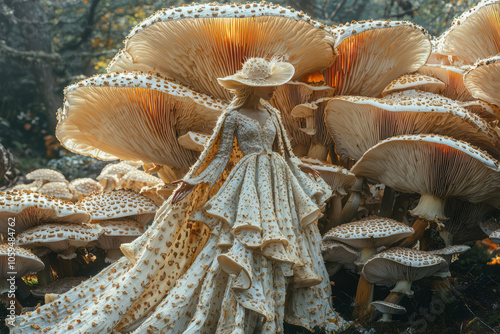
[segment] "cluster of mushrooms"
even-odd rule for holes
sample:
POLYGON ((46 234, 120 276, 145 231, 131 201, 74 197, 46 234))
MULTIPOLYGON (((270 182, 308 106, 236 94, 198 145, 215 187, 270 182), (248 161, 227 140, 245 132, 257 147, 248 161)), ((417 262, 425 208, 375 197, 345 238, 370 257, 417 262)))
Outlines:
POLYGON ((52 301, 56 296, 67 291, 85 279, 85 277, 75 277, 75 273, 85 271, 85 266, 80 265, 77 257, 84 259, 84 263, 94 262, 97 256, 87 249, 101 250, 105 253, 104 263, 112 263, 124 255, 120 250, 121 244, 130 242, 143 234, 147 225, 153 218, 160 204, 165 200, 171 191, 165 187, 160 179, 142 171, 134 164, 121 162, 107 165, 98 177, 98 181, 88 178, 76 179, 68 182, 60 172, 49 169, 39 169, 27 174, 26 179, 33 181, 28 184, 19 184, 4 193, 0 193, 0 233, 7 237, 15 236, 15 262, 16 270, 9 269, 9 244, 0 244, 0 253, 2 285, 2 294, 10 290, 6 280, 14 271, 19 294, 23 290, 23 299, 30 295, 45 298, 46 302, 52 301), (30 289, 20 278, 30 273, 36 273, 37 283, 34 289, 30 289))
MULTIPOLYGON (((126 38, 124 47, 109 64, 106 72, 66 87, 64 105, 58 112, 57 137, 68 150, 103 160, 124 160, 142 164, 149 174, 157 173, 165 185, 181 178, 196 160, 212 132, 217 119, 231 100, 231 94, 217 83, 217 79, 235 73, 248 57, 279 57, 295 66, 295 75, 290 82, 277 88, 271 102, 279 110, 296 155, 318 170, 335 193, 320 223, 323 230, 323 255, 331 276, 343 267, 360 275, 354 311, 357 317, 371 320, 378 310, 385 321, 406 311, 399 304, 403 297, 412 295, 411 283, 432 275, 438 293, 445 297, 450 289, 449 262, 476 241, 488 237, 498 243, 500 226, 494 218, 500 206, 500 143, 500 65, 498 37, 500 33, 500 1, 487 0, 480 3, 455 20, 451 28, 438 38, 431 37, 422 27, 407 21, 361 21, 330 27, 313 20, 301 12, 268 3, 188 5, 159 11, 135 27, 126 38), (383 301, 372 301, 375 285, 395 286, 383 301), (440 236, 438 242, 429 237, 431 230, 440 236)), ((46 214, 19 229, 20 245, 42 245, 32 236, 23 236, 31 227, 58 236, 57 228, 76 224, 70 215, 88 215, 89 229, 99 221, 125 217, 105 214, 96 207, 118 203, 128 192, 110 198, 114 191, 95 194, 79 199, 75 207, 62 207, 54 217, 46 214)), ((25 203, 36 203, 38 209, 51 206, 47 197, 27 192, 2 195, 0 201, 21 207, 25 203)), ((100 179, 106 191, 121 185, 123 180, 112 176, 100 179)), ((160 187, 149 186, 162 202, 160 187)), ((99 232, 89 230, 93 238, 98 238, 99 232)), ((84 234, 67 229, 76 237, 84 234)), ((66 249, 62 256, 71 256, 66 249)))

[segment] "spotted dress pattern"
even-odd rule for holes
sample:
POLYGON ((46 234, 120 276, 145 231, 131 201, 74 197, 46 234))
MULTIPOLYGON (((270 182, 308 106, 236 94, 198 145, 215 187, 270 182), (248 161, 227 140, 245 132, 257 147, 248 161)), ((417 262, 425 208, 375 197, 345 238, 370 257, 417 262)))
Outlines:
POLYGON ((320 253, 321 239, 316 223, 325 204, 332 194, 327 184, 300 171, 298 167, 300 161, 293 155, 277 110, 265 103, 269 116, 263 124, 235 110, 227 111, 220 119, 214 135, 197 163, 186 177, 185 182, 198 186, 180 203, 172 205, 170 199, 161 207, 148 231, 135 241, 122 247, 125 257, 49 304, 30 314, 18 317, 12 333, 65 333, 69 328, 74 333, 213 333, 219 334, 240 333, 281 333, 284 321, 311 329, 317 326, 326 326, 332 330, 339 330, 347 324, 331 307, 329 279, 320 253))

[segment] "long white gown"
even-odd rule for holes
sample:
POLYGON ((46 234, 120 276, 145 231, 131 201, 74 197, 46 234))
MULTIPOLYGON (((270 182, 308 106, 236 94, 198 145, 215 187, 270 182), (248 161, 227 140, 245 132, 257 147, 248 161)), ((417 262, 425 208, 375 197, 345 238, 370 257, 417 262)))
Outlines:
POLYGON ((181 202, 172 206, 170 199, 161 207, 152 225, 144 235, 121 248, 126 256, 101 272, 38 310, 18 317, 12 333, 174 333, 283 333, 283 321, 310 329, 325 325, 334 331, 342 328, 347 324, 330 306, 330 284, 320 251, 321 239, 316 222, 332 192, 322 180, 315 180, 298 169, 299 160, 293 155, 277 110, 266 103, 269 115, 264 125, 234 110, 229 110, 222 116, 207 147, 184 181, 199 186, 181 202))

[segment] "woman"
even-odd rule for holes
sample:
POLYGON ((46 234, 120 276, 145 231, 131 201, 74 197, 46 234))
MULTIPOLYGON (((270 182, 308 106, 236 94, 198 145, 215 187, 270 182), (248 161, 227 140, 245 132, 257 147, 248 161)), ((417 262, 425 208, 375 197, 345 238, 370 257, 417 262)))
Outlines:
POLYGON ((48 333, 62 333, 70 329, 77 333, 257 333, 283 332, 284 321, 310 329, 327 325, 336 331, 346 323, 331 309, 329 280, 320 253, 321 240, 316 224, 326 200, 331 196, 331 191, 312 168, 302 164, 293 154, 278 112, 268 102, 276 86, 286 83, 294 75, 294 67, 289 63, 253 58, 245 62, 242 70, 231 76, 219 80, 220 84, 235 93, 233 101, 220 118, 207 146, 197 162, 183 180, 173 182, 181 185, 158 212, 152 225, 145 234, 132 243, 121 246, 126 257, 56 300, 18 321, 20 332, 29 332, 38 326, 48 333))

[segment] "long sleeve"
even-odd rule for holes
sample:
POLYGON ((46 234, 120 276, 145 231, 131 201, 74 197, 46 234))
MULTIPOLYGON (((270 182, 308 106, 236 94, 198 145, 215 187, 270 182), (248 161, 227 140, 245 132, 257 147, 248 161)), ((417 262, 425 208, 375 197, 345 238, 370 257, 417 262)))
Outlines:
POLYGON ((224 170, 229 160, 232 151, 235 134, 236 122, 234 115, 230 115, 225 120, 221 130, 219 146, 214 158, 208 166, 198 175, 189 179, 184 179, 184 182, 189 184, 194 185, 204 182, 210 183, 212 185, 217 181, 224 170))

